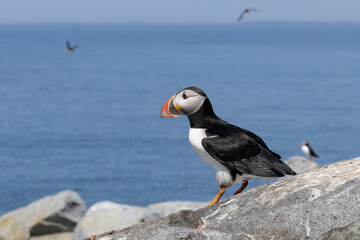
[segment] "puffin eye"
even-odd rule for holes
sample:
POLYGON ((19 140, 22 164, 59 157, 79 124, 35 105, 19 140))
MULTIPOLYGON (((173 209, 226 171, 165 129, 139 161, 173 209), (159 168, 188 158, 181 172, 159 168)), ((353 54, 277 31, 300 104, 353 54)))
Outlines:
POLYGON ((188 97, 184 92, 182 96, 184 98, 182 99, 187 99, 188 97))

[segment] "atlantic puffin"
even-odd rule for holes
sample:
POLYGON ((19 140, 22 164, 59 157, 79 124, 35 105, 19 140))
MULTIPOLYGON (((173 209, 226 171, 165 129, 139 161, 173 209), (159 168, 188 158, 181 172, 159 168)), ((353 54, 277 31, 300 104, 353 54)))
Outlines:
POLYGON ((314 158, 318 158, 319 157, 314 151, 309 144, 309 142, 308 141, 304 141, 300 144, 301 146, 301 148, 304 154, 309 158, 308 161, 311 161, 313 157, 314 158))
POLYGON ((247 130, 228 123, 217 116, 214 112, 211 104, 206 94, 199 87, 188 87, 178 92, 166 101, 161 110, 161 118, 187 116, 190 122, 189 140, 192 147, 201 158, 216 171, 216 180, 220 188, 218 193, 212 201, 206 206, 210 206, 218 202, 225 192, 225 189, 231 186, 235 183, 242 183, 242 186, 236 191, 234 195, 241 193, 246 187, 250 178, 270 178, 281 177, 287 175, 297 175, 290 167, 280 160, 281 156, 270 150, 262 139, 253 133, 247 130))

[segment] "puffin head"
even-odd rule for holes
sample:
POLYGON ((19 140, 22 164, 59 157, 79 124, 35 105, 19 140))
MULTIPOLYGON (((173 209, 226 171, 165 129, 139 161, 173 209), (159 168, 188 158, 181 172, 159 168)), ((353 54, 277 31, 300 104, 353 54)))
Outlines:
POLYGON ((178 92, 166 101, 162 108, 161 113, 161 118, 170 117, 179 117, 183 115, 188 116, 198 111, 204 103, 207 98, 206 94, 199 88, 195 87, 187 87, 178 92))
POLYGON ((308 144, 308 142, 306 141, 302 141, 304 142, 301 142, 300 146, 307 146, 308 144))

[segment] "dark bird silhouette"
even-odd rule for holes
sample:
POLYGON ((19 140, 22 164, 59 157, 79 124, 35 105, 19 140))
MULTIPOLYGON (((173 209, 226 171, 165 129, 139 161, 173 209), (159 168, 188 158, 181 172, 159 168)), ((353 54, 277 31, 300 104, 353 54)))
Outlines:
POLYGON ((183 115, 188 117, 190 124, 189 140, 191 145, 197 154, 209 165, 216 171, 216 180, 220 188, 218 193, 208 206, 218 202, 225 192, 225 189, 231 186, 235 183, 242 183, 242 186, 236 191, 234 195, 238 194, 246 188, 249 179, 254 178, 270 178, 281 177, 287 175, 297 175, 290 167, 280 160, 281 156, 269 149, 265 143, 260 137, 249 131, 228 123, 218 117, 214 112, 211 104, 205 93, 200 89, 196 87, 188 87, 178 92, 167 101, 164 104, 161 111, 161 117, 179 117, 183 115))
POLYGON ((79 46, 77 45, 71 46, 69 41, 67 41, 66 44, 66 52, 72 52, 70 53, 74 52, 74 50, 79 46))
POLYGON ((238 21, 241 21, 243 19, 244 15, 254 11, 259 11, 257 9, 251 8, 246 8, 241 14, 238 19, 238 21))
POLYGON ((318 158, 319 157, 314 151, 309 144, 309 142, 305 141, 304 141, 300 144, 301 146, 301 148, 304 154, 309 158, 308 161, 311 161, 313 157, 314 158, 318 158))

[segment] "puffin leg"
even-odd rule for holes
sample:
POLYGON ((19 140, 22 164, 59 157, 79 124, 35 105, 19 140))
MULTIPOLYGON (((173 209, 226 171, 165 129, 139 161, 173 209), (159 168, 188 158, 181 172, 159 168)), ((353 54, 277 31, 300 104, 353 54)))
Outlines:
POLYGON ((233 194, 236 195, 240 193, 246 188, 248 184, 248 180, 244 180, 242 186, 233 194))
POLYGON ((212 205, 218 202, 225 192, 225 188, 224 187, 220 187, 219 191, 217 195, 215 197, 207 206, 207 207, 212 205))

